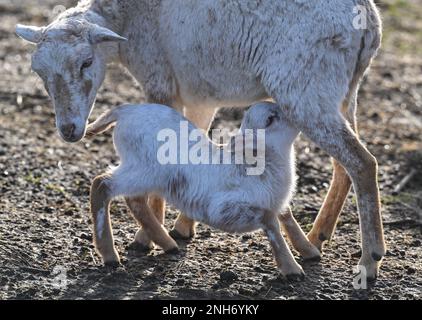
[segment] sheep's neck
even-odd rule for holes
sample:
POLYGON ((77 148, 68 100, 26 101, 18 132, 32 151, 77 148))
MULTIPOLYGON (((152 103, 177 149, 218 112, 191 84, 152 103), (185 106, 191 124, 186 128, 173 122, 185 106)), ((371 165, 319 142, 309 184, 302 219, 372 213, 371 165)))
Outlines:
MULTIPOLYGON (((151 45, 151 41, 156 38, 156 34, 158 31, 158 22, 159 12, 162 0, 115 0, 114 10, 108 11, 102 9, 102 5, 100 0, 93 0, 90 5, 85 8, 86 13, 84 17, 87 21, 109 29, 138 43, 140 47, 144 47, 141 42, 146 42, 144 46, 151 45)), ((118 60, 122 62, 127 61, 126 52, 119 52, 119 44, 110 43, 106 49, 108 61, 111 62, 118 60)))

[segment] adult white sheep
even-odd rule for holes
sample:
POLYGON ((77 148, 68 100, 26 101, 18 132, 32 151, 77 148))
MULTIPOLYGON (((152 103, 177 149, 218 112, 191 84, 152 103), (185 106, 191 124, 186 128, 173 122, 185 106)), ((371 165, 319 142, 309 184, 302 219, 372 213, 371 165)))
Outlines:
MULTIPOLYGON (((217 108, 227 106, 244 106, 272 97, 283 109, 289 121, 334 158, 334 177, 328 195, 308 237, 319 248, 331 237, 352 181, 357 195, 362 237, 362 256, 359 264, 365 267, 369 278, 375 278, 386 250, 384 240, 377 180, 377 161, 358 139, 355 114, 358 88, 360 81, 380 46, 381 22, 373 0, 226 0, 222 1, 208 0, 91 0, 82 2, 75 8, 70 9, 45 28, 18 26, 17 33, 23 38, 38 45, 31 66, 43 78, 56 110, 57 124, 62 137, 69 142, 76 142, 84 136, 87 120, 93 106, 96 93, 103 80, 107 62, 117 60, 128 68, 145 90, 148 101, 169 105, 180 111, 184 108, 186 117, 202 128, 207 129, 217 108), (360 10, 362 23, 355 23, 360 10)), ((177 221, 173 235, 193 236, 195 223, 182 215, 177 221)), ((133 211, 146 208, 146 198, 130 199, 133 211)), ((152 200, 157 218, 162 221, 164 214, 163 202, 152 200)), ((134 242, 149 246, 150 240, 145 233, 139 232, 134 242)))
MULTIPOLYGON (((118 196, 146 195, 153 192, 157 193, 191 218, 230 233, 243 233, 263 229, 269 238, 278 267, 284 276, 301 276, 304 272, 294 259, 281 234, 278 218, 282 222, 293 244, 305 258, 319 258, 320 252, 307 239, 287 208, 293 192, 295 179, 293 143, 299 132, 284 119, 279 106, 269 103, 261 103, 254 106, 246 113, 239 132, 231 144, 220 146, 212 144, 202 131, 196 132, 197 128, 176 111, 168 107, 160 105, 129 105, 121 106, 103 115, 87 128, 90 136, 106 130, 113 124, 117 124, 114 130, 114 144, 120 159, 120 165, 111 172, 94 179, 91 189, 91 211, 93 215, 95 246, 107 265, 119 264, 119 256, 114 247, 109 214, 109 201, 118 196), (164 144, 157 139, 165 132, 171 131, 173 136, 180 140, 185 133, 179 130, 182 123, 186 123, 186 134, 190 137, 194 135, 196 139, 188 144, 188 152, 200 153, 201 163, 194 161, 183 163, 178 162, 163 165, 159 156, 164 144), (247 159, 242 163, 236 163, 236 157, 240 154, 247 156, 256 148, 259 152, 258 156, 264 160, 263 170, 255 171, 258 165, 247 159), (228 161, 214 161, 227 157, 228 161), (148 124, 141 127, 139 123, 148 124)), ((177 250, 177 244, 164 230, 163 226, 158 223, 152 213, 145 212, 136 218, 153 240, 167 251, 177 250)), ((176 159, 181 159, 184 151, 179 149, 174 155, 176 159)))

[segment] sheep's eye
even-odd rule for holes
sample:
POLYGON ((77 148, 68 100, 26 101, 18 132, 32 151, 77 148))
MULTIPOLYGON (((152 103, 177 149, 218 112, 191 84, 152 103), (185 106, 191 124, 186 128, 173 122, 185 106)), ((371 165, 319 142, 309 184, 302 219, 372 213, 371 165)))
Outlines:
POLYGON ((85 71, 83 70, 86 69, 92 66, 93 61, 94 60, 90 59, 86 61, 85 61, 81 67, 81 72, 85 71))

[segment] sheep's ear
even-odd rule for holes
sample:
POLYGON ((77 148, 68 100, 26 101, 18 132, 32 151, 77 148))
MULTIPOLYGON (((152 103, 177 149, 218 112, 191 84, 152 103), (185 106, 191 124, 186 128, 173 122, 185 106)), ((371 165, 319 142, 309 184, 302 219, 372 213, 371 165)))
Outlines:
POLYGON ((97 25, 96 25, 91 29, 90 34, 90 40, 92 44, 96 44, 104 42, 111 42, 116 41, 114 42, 121 41, 127 41, 127 39, 110 30, 106 28, 101 27, 97 25))
POLYGON ((23 39, 31 43, 36 44, 40 42, 42 38, 43 32, 45 28, 43 27, 30 26, 26 26, 18 24, 16 27, 16 34, 23 39))

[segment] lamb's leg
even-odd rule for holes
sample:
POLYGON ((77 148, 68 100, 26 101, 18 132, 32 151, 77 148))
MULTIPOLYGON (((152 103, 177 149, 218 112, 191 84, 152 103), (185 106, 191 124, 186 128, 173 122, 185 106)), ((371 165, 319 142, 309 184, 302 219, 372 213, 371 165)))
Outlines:
POLYGON ((310 242, 297 222, 294 217, 289 206, 286 212, 282 213, 278 216, 281 223, 283 229, 294 248, 294 249, 298 251, 304 259, 309 260, 319 260, 321 257, 320 251, 310 242))
MULTIPOLYGON (((147 210, 151 210, 161 224, 164 225, 165 211, 165 203, 164 199, 154 195, 150 195, 149 197, 140 197, 126 198, 125 200, 128 207, 131 212, 137 223, 141 225, 140 221, 138 221, 136 217, 147 210), (136 214, 132 211, 137 210, 136 214)), ((153 249, 154 245, 148 234, 141 226, 136 233, 134 241, 130 244, 129 248, 138 251, 149 251, 153 249)))
POLYGON ((147 232, 145 232, 144 227, 141 222, 137 217, 143 213, 149 211, 148 202, 148 197, 134 197, 130 198, 125 198, 126 203, 128 208, 136 222, 141 226, 136 233, 134 241, 130 244, 129 248, 133 250, 140 251, 149 251, 153 249, 154 245, 147 232))
MULTIPOLYGON (((165 210, 166 204, 165 200, 161 198, 154 195, 149 195, 149 197, 138 197, 129 200, 131 203, 133 208, 137 208, 138 213, 133 215, 134 217, 138 216, 144 211, 148 211, 148 206, 161 224, 164 225, 165 215, 165 210)), ((131 246, 134 249, 143 251, 145 250, 147 251, 153 248, 153 243, 149 236, 149 233, 142 227, 140 227, 137 232, 134 240, 131 246)), ((176 110, 181 113, 183 113, 183 107, 181 101, 178 101, 178 99, 162 99, 165 95, 159 94, 157 95, 147 90, 146 94, 148 102, 153 103, 161 104, 173 107, 176 110)), ((138 221, 139 225, 141 223, 138 221)), ((192 236, 194 233, 192 231, 192 236)), ((128 202, 128 199, 125 200, 128 202)))
MULTIPOLYGON (((357 197, 359 212, 362 243, 362 256, 359 264, 366 268, 368 278, 376 278, 379 269, 380 263, 386 251, 383 232, 382 220, 380 212, 380 205, 379 192, 377 180, 377 172, 378 168, 376 160, 362 144, 340 113, 336 114, 329 114, 321 112, 310 117, 303 121, 301 117, 295 117, 291 119, 299 129, 329 154, 342 164, 347 170, 352 180, 357 197)), ((312 110, 313 107, 318 110, 319 106, 307 106, 307 110, 312 110)))
MULTIPOLYGON (((154 213, 145 202, 145 205, 140 206, 139 198, 127 198, 126 200, 127 204, 131 211, 134 217, 143 228, 137 233, 136 238, 139 244, 147 243, 151 240, 162 248, 166 252, 173 252, 178 251, 178 245, 169 235, 162 223, 164 218, 164 214, 162 217, 160 222, 154 214, 154 213)), ((162 199, 156 198, 159 202, 162 199)), ((153 206, 157 204, 152 204, 153 206)), ((154 201, 155 199, 151 200, 154 201)))
POLYGON ((287 278, 302 277, 304 276, 304 272, 301 266, 297 263, 281 233, 280 226, 275 214, 270 213, 266 215, 266 216, 263 222, 264 226, 264 230, 270 242, 277 265, 282 274, 287 278))
MULTIPOLYGON (((308 235, 308 239, 322 252, 324 242, 331 239, 336 227, 339 216, 343 208, 346 199, 352 185, 351 180, 343 166, 333 158, 333 177, 328 192, 311 230, 308 235)), ((342 107, 342 114, 348 121, 352 125, 352 129, 358 134, 357 121, 356 122, 357 94, 357 88, 353 95, 346 97, 342 107)))
MULTIPOLYGON (((206 132, 208 132, 216 112, 215 109, 200 108, 199 106, 196 106, 192 108, 185 108, 185 117, 195 124, 198 128, 202 129, 206 132)), ((189 239, 195 235, 195 229, 196 225, 195 221, 187 217, 181 213, 177 219, 174 227, 170 234, 173 238, 178 239, 189 239)))
POLYGON ((119 256, 114 246, 114 242, 111 225, 109 211, 110 195, 111 193, 108 185, 110 177, 106 175, 96 177, 92 184, 90 197, 91 211, 94 228, 94 245, 98 252, 100 254, 105 265, 115 266, 120 264, 119 256))

